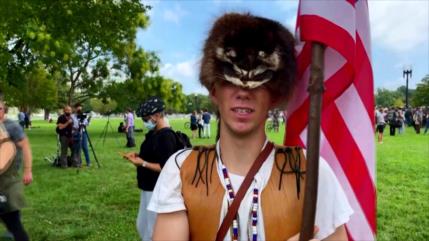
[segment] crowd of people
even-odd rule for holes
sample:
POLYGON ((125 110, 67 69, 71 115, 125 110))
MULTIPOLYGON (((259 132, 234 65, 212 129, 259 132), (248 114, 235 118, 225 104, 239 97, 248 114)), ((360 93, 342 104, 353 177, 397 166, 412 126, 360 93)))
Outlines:
POLYGON ((376 130, 378 137, 378 142, 383 144, 383 136, 384 130, 387 125, 389 126, 389 135, 394 137, 396 133, 400 134, 404 133, 406 127, 413 127, 416 134, 420 134, 422 128, 424 128, 424 134, 428 133, 429 127, 429 107, 402 108, 392 107, 387 108, 379 107, 375 109, 375 116, 376 130))

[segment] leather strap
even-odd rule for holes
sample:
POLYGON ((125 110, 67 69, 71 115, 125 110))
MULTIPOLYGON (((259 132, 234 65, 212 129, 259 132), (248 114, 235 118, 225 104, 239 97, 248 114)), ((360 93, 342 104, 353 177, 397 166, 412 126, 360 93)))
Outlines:
POLYGON ((252 165, 244 180, 239 189, 231 205, 228 210, 218 231, 216 237, 216 241, 220 241, 224 240, 224 238, 228 230, 231 225, 233 220, 236 215, 241 202, 245 195, 249 187, 252 182, 255 175, 258 171, 271 152, 274 146, 273 142, 268 142, 264 149, 258 156, 252 165))
POLYGON ((0 145, 6 142, 11 141, 11 139, 9 138, 2 138, 4 139, 0 139, 0 145))

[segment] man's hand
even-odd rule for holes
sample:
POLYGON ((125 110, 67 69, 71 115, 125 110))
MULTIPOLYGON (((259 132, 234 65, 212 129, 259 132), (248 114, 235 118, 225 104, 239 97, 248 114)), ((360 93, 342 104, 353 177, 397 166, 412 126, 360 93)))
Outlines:
POLYGON ((133 152, 131 152, 123 154, 123 157, 132 163, 136 166, 141 166, 143 164, 143 160, 139 157, 137 153, 133 152))
MULTIPOLYGON (((297 234, 288 239, 287 241, 299 241, 300 233, 297 233, 297 234)), ((314 232, 313 236, 316 235, 319 230, 320 229, 316 226, 314 226, 314 232)), ((312 239, 309 241, 318 241, 318 239, 312 239)))
POLYGON ((27 170, 24 170, 23 179, 23 183, 26 185, 28 185, 32 183, 33 179, 31 168, 30 170, 25 169, 27 170))

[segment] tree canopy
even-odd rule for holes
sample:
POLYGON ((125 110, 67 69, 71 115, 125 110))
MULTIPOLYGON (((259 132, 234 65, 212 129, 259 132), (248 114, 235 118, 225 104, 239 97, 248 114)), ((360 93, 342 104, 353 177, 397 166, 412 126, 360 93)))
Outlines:
MULTIPOLYGON (((135 40, 137 29, 148 27, 149 19, 147 13, 150 7, 142 4, 139 0, 120 1, 116 0, 99 0, 85 1, 75 0, 65 1, 43 0, 2 1, 0 12, 0 86, 0 92, 11 86, 18 88, 25 85, 28 80, 28 72, 39 71, 42 65, 47 73, 46 78, 57 83, 57 95, 60 99, 54 102, 71 104, 77 102, 82 102, 92 97, 96 97, 107 82, 113 78, 120 79, 142 79, 149 73, 155 73, 158 69, 159 59, 154 53, 145 51, 136 45, 135 40)), ((8 92, 7 98, 16 98, 8 92)), ((22 106, 27 103, 15 103, 22 106)))
POLYGON ((412 102, 414 106, 429 106, 429 75, 428 73, 421 81, 421 83, 417 84, 417 87, 415 91, 414 95, 412 99, 412 102))

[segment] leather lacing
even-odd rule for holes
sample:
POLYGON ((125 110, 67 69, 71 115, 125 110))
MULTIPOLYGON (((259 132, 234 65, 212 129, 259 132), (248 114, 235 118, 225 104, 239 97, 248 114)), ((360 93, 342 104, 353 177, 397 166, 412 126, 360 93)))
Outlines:
POLYGON ((301 170, 301 157, 300 153, 302 148, 298 147, 276 147, 276 157, 279 153, 284 155, 283 163, 279 163, 278 159, 275 158, 275 164, 277 169, 280 173, 279 184, 278 189, 281 190, 282 185, 282 181, 283 175, 290 174, 295 174, 297 194, 297 198, 299 199, 301 187, 301 181, 304 177, 305 171, 301 170), (289 164, 290 170, 288 171, 284 171, 289 164))
MULTIPOLYGON (((276 169, 280 172, 280 176, 279 181, 278 190, 281 190, 282 186, 283 175, 291 174, 295 174, 297 194, 297 198, 299 199, 301 190, 301 179, 303 179, 306 171, 301 170, 301 162, 302 162, 300 153, 302 148, 298 147, 278 147, 277 145, 275 152, 275 156, 283 154, 284 156, 283 163, 275 157, 275 163, 276 169), (289 165, 289 171, 286 171, 289 165)), ((197 188, 200 182, 206 186, 206 194, 208 197, 209 191, 209 185, 212 181, 213 172, 216 159, 216 153, 213 156, 210 167, 209 166, 209 157, 212 152, 216 152, 215 146, 195 146, 191 150, 198 151, 195 170, 193 178, 191 183, 197 188)), ((178 168, 180 169, 177 159, 183 152, 190 149, 185 149, 178 153, 175 158, 175 162, 178 168)))

